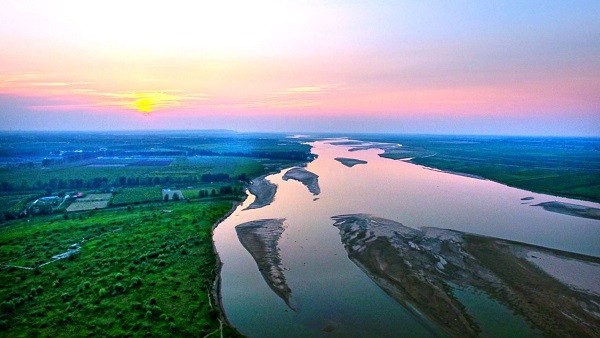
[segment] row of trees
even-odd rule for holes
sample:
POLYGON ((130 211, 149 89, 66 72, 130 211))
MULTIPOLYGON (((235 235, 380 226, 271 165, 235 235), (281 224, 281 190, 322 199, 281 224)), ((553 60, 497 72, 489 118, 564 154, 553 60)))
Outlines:
MULTIPOLYGON (((215 173, 217 174, 206 173, 208 174, 181 176, 175 177, 167 176, 141 177, 143 176, 132 177, 121 176, 113 181, 107 177, 96 177, 88 179, 77 178, 75 179, 61 179, 53 178, 47 181, 38 180, 35 182, 30 182, 24 179, 20 183, 4 181, 0 183, 0 191, 4 192, 36 190, 49 190, 51 191, 65 189, 95 189, 113 186, 123 187, 146 186, 160 185, 189 184, 217 182, 228 182, 232 180, 229 174, 223 173, 215 173)), ((234 178, 238 180, 247 181, 247 175, 244 173, 234 178)))

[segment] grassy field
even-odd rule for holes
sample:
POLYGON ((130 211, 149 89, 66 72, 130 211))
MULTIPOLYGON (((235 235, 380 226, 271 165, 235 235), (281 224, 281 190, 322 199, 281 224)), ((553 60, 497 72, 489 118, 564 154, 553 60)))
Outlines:
POLYGON ((386 142, 400 143, 403 147, 388 151, 382 156, 394 159, 412 157, 411 162, 439 169, 476 175, 511 186, 531 191, 600 202, 600 139, 594 138, 505 137, 479 136, 415 136, 363 135, 359 139, 374 140, 386 142))
MULTIPOLYGON (((0 275, 0 329, 4 336, 131 336, 203 336, 219 329, 218 312, 209 295, 215 275, 215 256, 212 249, 211 226, 231 208, 235 200, 196 203, 166 203, 159 208, 147 206, 136 207, 131 211, 120 209, 91 212, 65 221, 61 215, 15 221, 0 228, 0 260, 2 264, 32 268, 51 261, 53 255, 66 252, 72 244, 79 243, 81 248, 78 254, 31 270, 3 266, 0 275), (169 208, 169 213, 160 212, 169 208)), ((225 327, 225 336, 237 335, 234 330, 225 327)))

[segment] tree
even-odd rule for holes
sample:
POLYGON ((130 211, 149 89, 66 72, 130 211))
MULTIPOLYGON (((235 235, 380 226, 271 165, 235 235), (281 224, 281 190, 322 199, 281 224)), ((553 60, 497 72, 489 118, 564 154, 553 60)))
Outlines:
POLYGON ((219 190, 221 195, 223 195, 232 194, 233 190, 231 186, 221 186, 219 190))
POLYGON ((211 197, 212 195, 213 197, 217 195, 217 193, 215 189, 212 189, 211 193, 211 197))
POLYGON ((169 195, 167 194, 165 194, 164 199, 165 202, 168 202, 169 200, 169 195))
POLYGON ((173 196, 173 201, 179 201, 180 199, 180 197, 178 193, 174 193, 173 196))

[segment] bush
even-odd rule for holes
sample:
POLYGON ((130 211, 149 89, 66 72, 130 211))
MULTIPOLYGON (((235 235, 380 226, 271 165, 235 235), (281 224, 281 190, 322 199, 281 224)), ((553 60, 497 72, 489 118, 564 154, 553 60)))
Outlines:
POLYGON ((130 288, 135 288, 141 286, 143 284, 142 279, 136 276, 137 277, 133 277, 131 281, 130 288))
POLYGON ((113 286, 114 292, 115 294, 119 294, 124 293, 126 289, 122 283, 117 283, 113 286))
POLYGON ((98 296, 101 298, 105 297, 107 294, 108 293, 106 289, 104 288, 100 288, 98 291, 98 296))
POLYGON ((3 315, 10 315, 15 309, 15 304, 11 301, 5 301, 0 304, 0 313, 3 315))

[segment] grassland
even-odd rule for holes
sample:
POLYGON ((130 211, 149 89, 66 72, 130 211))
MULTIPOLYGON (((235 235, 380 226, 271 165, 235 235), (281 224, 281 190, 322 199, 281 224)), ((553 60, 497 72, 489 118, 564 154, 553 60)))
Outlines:
MULTIPOLYGON (((129 211, 125 209, 98 211, 64 220, 62 216, 49 216, 17 221, 0 229, 0 261, 4 265, 28 267, 33 270, 11 267, 3 267, 0 274, 1 296, 0 328, 5 336, 79 336, 98 335, 105 336, 150 335, 201 336, 219 330, 219 313, 209 295, 216 272, 211 236, 211 226, 230 209, 235 200, 222 200, 197 203, 162 203, 160 207, 142 206, 129 211), (80 254, 39 267, 35 267, 52 260, 51 256, 64 252, 75 242, 81 245, 80 254), (167 213, 160 210, 171 210, 167 213)), ((225 326, 225 336, 236 335, 235 331, 225 326)))

